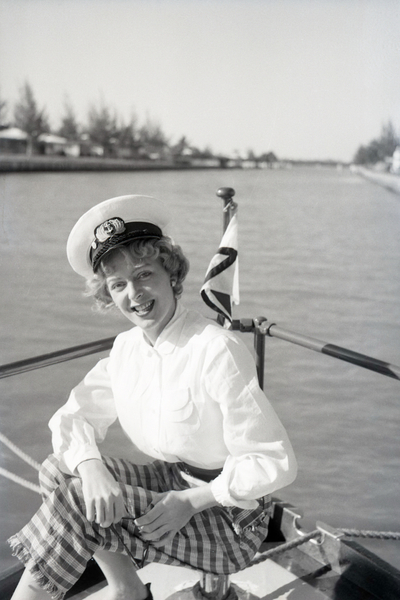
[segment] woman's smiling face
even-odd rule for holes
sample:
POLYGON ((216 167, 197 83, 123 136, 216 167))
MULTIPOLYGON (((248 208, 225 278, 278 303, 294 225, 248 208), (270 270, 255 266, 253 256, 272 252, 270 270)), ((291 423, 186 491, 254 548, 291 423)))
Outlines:
POLYGON ((149 340, 153 345, 164 328, 174 315, 176 303, 169 273, 165 270, 159 259, 154 257, 134 258, 122 252, 115 252, 107 259, 106 281, 109 292, 113 301, 124 316, 135 325, 141 328, 149 340))

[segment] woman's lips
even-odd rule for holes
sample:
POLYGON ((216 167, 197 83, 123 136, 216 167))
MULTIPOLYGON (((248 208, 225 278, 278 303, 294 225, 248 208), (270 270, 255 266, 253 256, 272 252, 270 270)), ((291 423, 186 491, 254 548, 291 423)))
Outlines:
POLYGON ((133 307, 132 306, 132 310, 138 314, 139 316, 143 316, 149 313, 153 307, 154 305, 154 300, 151 300, 140 305, 133 307))

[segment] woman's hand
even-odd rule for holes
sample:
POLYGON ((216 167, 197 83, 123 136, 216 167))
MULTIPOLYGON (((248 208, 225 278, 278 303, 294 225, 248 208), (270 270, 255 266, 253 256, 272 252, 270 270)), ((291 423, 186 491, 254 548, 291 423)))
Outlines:
POLYGON ((203 487, 189 489, 181 491, 171 491, 164 493, 157 494, 152 503, 153 507, 145 514, 135 520, 135 524, 138 526, 142 539, 149 541, 156 547, 162 546, 169 542, 175 536, 177 532, 187 524, 194 514, 217 504, 209 486, 201 486, 203 487))
POLYGON ((77 469, 82 480, 82 487, 86 508, 86 517, 91 522, 95 522, 104 527, 108 527, 112 524, 120 521, 122 517, 126 515, 122 492, 119 485, 100 459, 92 459, 83 462, 78 465, 77 469))

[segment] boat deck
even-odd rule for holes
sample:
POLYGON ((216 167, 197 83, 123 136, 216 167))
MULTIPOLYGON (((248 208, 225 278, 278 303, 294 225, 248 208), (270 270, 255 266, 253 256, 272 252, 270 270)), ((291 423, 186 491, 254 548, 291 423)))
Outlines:
MULTIPOLYGON (((327 596, 271 560, 249 568, 231 577, 231 583, 240 598, 251 600, 255 597, 257 598, 283 600, 326 600, 327 596)), ((149 565, 139 573, 144 583, 150 582, 154 600, 165 600, 171 596, 176 600, 188 600, 195 597, 190 590, 200 580, 195 572, 179 567, 173 567, 162 565, 149 565)), ((102 588, 106 584, 102 582, 91 588, 72 596, 73 600, 85 600, 92 593, 102 588)))
MULTIPOLYGON (((231 576, 230 580, 239 600, 361 600, 377 600, 375 596, 334 572, 330 567, 323 567, 316 561, 306 555, 296 548, 287 555, 278 557, 278 561, 269 559, 231 576), (293 564, 295 568, 293 573, 293 564)), ((193 600, 198 597, 190 590, 199 580, 196 572, 184 568, 153 564, 147 566, 139 572, 143 583, 151 582, 152 592, 155 600, 193 600)), ((104 587, 105 582, 101 582, 92 587, 69 596, 72 600, 84 600, 96 591, 104 587)))
MULTIPOLYGON (((299 515, 297 509, 274 498, 274 512, 270 525, 268 537, 249 568, 230 576, 232 593, 228 592, 228 600, 400 600, 400 571, 354 541, 347 540, 342 532, 322 523, 317 523, 317 529, 308 533, 301 530, 298 523, 299 515)), ((198 589, 199 573, 191 569, 157 564, 149 564, 138 573, 144 583, 151 582, 154 600, 204 600, 212 595, 203 596, 198 589)), ((106 584, 96 561, 90 560, 84 574, 65 598, 73 600, 84 600, 106 584)), ((10 570, 1 580, 0 593, 1 600, 9 600, 21 574, 21 566, 10 570)))

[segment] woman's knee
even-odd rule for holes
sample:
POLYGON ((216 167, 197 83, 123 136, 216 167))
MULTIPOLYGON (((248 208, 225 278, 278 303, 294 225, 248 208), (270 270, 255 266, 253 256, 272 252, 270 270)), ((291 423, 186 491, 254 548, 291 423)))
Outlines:
POLYGON ((44 496, 48 496, 51 492, 59 486, 61 482, 70 477, 61 470, 59 461, 54 454, 50 454, 42 463, 39 473, 39 481, 42 493, 44 496))
POLYGON ((52 494, 50 495, 49 500, 56 511, 65 518, 68 516, 68 518, 74 520, 74 515, 78 515, 79 519, 86 518, 86 507, 82 489, 82 482, 80 478, 72 476, 64 479, 54 490, 52 494))

